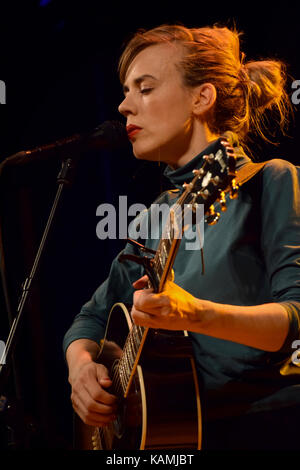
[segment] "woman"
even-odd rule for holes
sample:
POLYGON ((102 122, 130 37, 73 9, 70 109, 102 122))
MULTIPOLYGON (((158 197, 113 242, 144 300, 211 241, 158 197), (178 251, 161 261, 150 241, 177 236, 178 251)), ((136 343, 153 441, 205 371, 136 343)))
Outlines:
MULTIPOLYGON (((242 187, 238 199, 228 202, 228 209, 216 227, 206 227, 204 249, 207 273, 201 277, 201 258, 198 252, 188 253, 181 246, 174 264, 175 282, 168 282, 160 295, 147 288, 147 278, 143 276, 140 267, 113 262, 109 278, 98 289, 76 318, 64 340, 74 409, 87 424, 101 426, 116 418, 116 398, 106 390, 111 384, 107 369, 95 361, 99 351, 98 344, 104 332, 108 312, 115 301, 133 302, 132 317, 135 323, 146 327, 190 331, 198 373, 202 389, 203 429, 203 449, 294 448, 293 428, 284 421, 295 422, 299 399, 299 381, 296 374, 280 377, 280 366, 293 354, 292 343, 299 338, 300 306, 300 223, 300 185, 296 167, 282 160, 271 160, 261 174, 242 187)), ((191 29, 181 26, 164 25, 149 31, 139 31, 127 45, 120 59, 120 77, 125 97, 118 109, 125 119, 135 158, 166 162, 166 175, 178 189, 192 175, 191 170, 200 167, 204 155, 213 151, 216 140, 227 130, 234 136, 238 167, 249 161, 239 145, 246 144, 250 132, 267 140, 264 117, 266 112, 276 111, 282 129, 287 117, 290 102, 284 89, 285 82, 284 65, 277 60, 246 62, 239 50, 238 32, 219 27, 191 29)), ((168 192, 162 198, 169 200, 168 192)))

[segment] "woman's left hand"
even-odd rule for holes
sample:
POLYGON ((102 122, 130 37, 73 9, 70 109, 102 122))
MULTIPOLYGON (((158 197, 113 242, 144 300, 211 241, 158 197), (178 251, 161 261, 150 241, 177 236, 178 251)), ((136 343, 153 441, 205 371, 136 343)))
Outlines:
POLYGON ((161 293, 154 293, 152 289, 144 289, 148 284, 148 277, 144 276, 132 284, 136 290, 134 294, 133 306, 131 312, 132 317, 135 324, 152 328, 174 330, 188 330, 192 331, 195 326, 195 322, 201 323, 201 318, 200 313, 203 308, 201 301, 171 281, 167 280, 164 289, 161 293))

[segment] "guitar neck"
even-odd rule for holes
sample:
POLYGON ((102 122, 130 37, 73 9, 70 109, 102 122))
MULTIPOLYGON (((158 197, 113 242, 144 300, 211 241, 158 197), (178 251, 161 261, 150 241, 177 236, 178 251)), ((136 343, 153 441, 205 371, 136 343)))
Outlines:
POLYGON ((185 229, 183 221, 184 223, 185 206, 189 203, 190 195, 188 192, 184 192, 179 198, 177 202, 170 208, 166 222, 154 257, 152 266, 155 277, 157 280, 157 287, 149 285, 157 292, 163 291, 166 281, 173 278, 172 273, 173 266, 182 237, 185 229))

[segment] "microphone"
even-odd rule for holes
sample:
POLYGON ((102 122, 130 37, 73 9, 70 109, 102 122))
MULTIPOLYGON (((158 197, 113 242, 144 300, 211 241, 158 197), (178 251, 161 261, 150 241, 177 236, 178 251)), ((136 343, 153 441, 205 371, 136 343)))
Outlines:
POLYGON ((0 167, 9 166, 21 165, 36 161, 54 159, 63 160, 69 158, 79 158, 81 153, 90 150, 112 149, 112 150, 124 147, 129 141, 125 126, 118 121, 106 121, 90 131, 80 134, 75 134, 69 137, 63 138, 52 143, 40 146, 30 150, 21 151, 5 159, 0 165, 0 167))

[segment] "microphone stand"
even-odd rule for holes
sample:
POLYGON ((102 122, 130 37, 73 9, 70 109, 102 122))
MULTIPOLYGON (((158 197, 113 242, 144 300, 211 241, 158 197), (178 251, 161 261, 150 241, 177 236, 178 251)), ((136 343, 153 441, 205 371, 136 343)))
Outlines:
MULTIPOLYGON (((46 224, 38 250, 30 273, 22 285, 22 290, 19 303, 18 303, 16 315, 11 325, 9 334, 6 343, 5 348, 0 359, 0 412, 4 410, 4 406, 8 407, 6 397, 2 393, 10 372, 13 353, 15 349, 20 332, 21 325, 24 314, 24 308, 31 291, 31 286, 40 265, 41 257, 43 253, 50 229, 52 225, 64 186, 71 184, 71 179, 73 175, 72 170, 74 170, 74 164, 72 158, 68 158, 62 161, 62 166, 57 178, 58 187, 48 220, 46 224)), ((4 285, 4 288, 7 306, 9 307, 6 285, 4 285)), ((4 277, 4 273, 2 271, 2 277, 4 277)))

